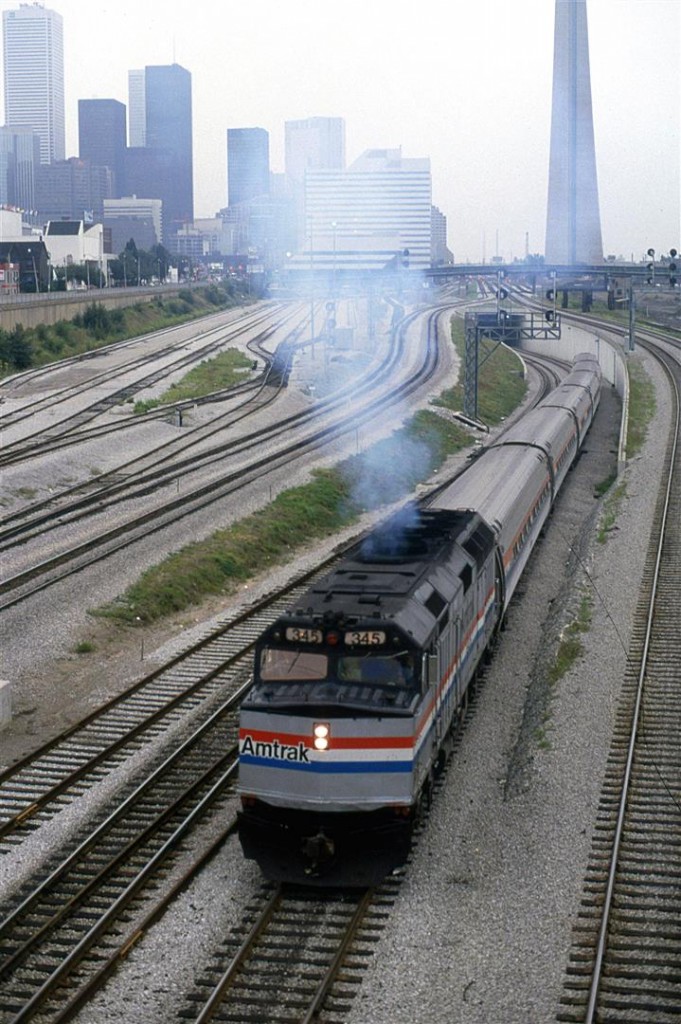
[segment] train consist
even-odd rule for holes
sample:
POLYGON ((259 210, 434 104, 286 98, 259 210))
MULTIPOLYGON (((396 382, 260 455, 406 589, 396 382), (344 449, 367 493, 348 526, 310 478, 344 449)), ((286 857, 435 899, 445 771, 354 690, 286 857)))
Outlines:
POLYGON ((434 776, 446 760, 476 670, 501 623, 519 579, 567 473, 578 453, 600 402, 601 374, 596 357, 583 353, 557 389, 477 457, 470 467, 424 508, 409 506, 370 533, 300 600, 300 606, 277 619, 260 638, 256 647, 253 687, 242 706, 240 720, 239 833, 245 856, 255 859, 269 878, 318 884, 373 884, 406 858, 414 824, 429 799, 434 776))

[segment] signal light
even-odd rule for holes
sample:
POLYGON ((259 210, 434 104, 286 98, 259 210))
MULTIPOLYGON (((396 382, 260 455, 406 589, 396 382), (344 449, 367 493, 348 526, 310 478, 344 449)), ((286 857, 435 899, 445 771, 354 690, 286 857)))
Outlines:
POLYGON ((674 272, 675 274, 678 268, 676 263, 672 261, 669 265, 669 272, 673 274, 674 272))
POLYGON ((678 254, 676 249, 671 247, 670 252, 670 256, 671 256, 673 260, 678 254))
POLYGON ((500 300, 505 300, 508 296, 508 290, 501 288, 498 293, 498 296, 500 300))
POLYGON ((549 310, 545 312, 545 319, 550 322, 554 321, 555 317, 554 311, 553 310, 549 310))
POLYGON ((553 289, 550 289, 546 291, 546 299, 549 301, 553 301, 555 297, 555 293, 553 289))

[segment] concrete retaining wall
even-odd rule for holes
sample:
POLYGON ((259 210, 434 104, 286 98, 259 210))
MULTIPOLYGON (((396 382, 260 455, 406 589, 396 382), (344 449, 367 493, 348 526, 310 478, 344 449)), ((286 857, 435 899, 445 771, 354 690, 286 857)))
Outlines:
POLYGON ((50 325, 62 320, 71 320, 93 303, 98 303, 108 309, 122 308, 142 302, 150 302, 159 297, 170 298, 179 295, 180 286, 164 286, 155 288, 115 289, 99 289, 82 292, 15 296, 0 300, 0 328, 6 331, 12 331, 18 323, 27 328, 34 328, 41 324, 50 325))
POLYGON ((0 731, 9 725, 11 720, 11 685, 9 681, 5 680, 0 680, 0 731))

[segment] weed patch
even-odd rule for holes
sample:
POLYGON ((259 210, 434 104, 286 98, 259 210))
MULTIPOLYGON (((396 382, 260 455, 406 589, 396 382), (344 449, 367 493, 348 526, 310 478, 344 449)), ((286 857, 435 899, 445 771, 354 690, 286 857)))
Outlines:
POLYGON ((90 641, 81 641, 76 645, 74 649, 74 653, 78 654, 82 654, 91 653, 95 651, 96 647, 94 643, 90 641))
POLYGON ((601 544, 605 544, 609 535, 613 530, 623 501, 626 496, 626 485, 623 481, 608 495, 605 501, 600 520, 597 535, 597 541, 601 544))
POLYGON ((628 366, 630 395, 627 437, 627 457, 631 458, 640 452, 646 439, 649 425, 655 414, 656 408, 655 390, 653 384, 640 363, 630 360, 628 366))
POLYGON ((563 629, 554 661, 549 669, 547 678, 550 686, 554 686, 570 669, 584 651, 581 636, 590 629, 593 609, 593 600, 590 594, 583 594, 575 618, 563 629))

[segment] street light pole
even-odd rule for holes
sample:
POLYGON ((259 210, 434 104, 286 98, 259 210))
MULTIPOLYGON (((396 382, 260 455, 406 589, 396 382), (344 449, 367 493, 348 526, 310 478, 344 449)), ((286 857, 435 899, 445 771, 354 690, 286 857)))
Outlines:
POLYGON ((629 314, 628 337, 628 349, 630 352, 635 350, 635 295, 633 278, 631 277, 629 287, 629 314))
POLYGON ((311 356, 313 360, 315 356, 315 336, 314 313, 314 260, 313 237, 312 227, 310 225, 310 311, 311 333, 311 356))
POLYGON ((333 221, 331 225, 333 233, 333 252, 332 275, 332 283, 331 296, 335 301, 336 295, 336 274, 337 268, 336 255, 337 251, 336 246, 336 234, 337 222, 333 221))

